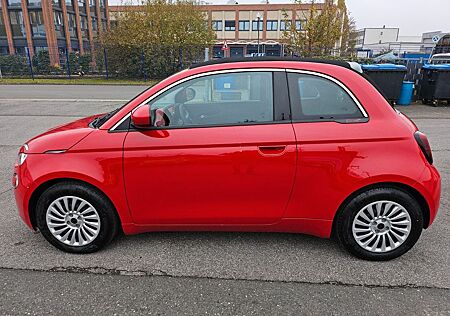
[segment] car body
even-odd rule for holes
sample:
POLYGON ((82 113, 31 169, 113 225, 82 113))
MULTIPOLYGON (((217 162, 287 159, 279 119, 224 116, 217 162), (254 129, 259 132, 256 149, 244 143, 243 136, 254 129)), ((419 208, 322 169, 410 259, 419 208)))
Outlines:
POLYGON ((42 194, 62 181, 74 181, 102 193, 104 199, 110 201, 125 234, 159 231, 252 231, 305 233, 324 238, 331 237, 338 216, 353 197, 370 189, 382 187, 393 187, 405 192, 419 204, 424 228, 432 224, 439 206, 440 176, 420 141, 428 142, 422 134, 415 136, 417 128, 407 117, 393 109, 377 90, 357 72, 344 64, 307 61, 262 59, 246 61, 214 62, 182 71, 156 84, 107 117, 93 116, 60 126, 30 140, 20 149, 19 161, 15 167, 13 182, 19 214, 30 229, 40 228, 36 213, 42 194), (333 114, 334 102, 342 108, 333 114))
POLYGON ((432 64, 450 64, 450 53, 442 53, 440 54, 435 54, 430 57, 429 63, 432 64))

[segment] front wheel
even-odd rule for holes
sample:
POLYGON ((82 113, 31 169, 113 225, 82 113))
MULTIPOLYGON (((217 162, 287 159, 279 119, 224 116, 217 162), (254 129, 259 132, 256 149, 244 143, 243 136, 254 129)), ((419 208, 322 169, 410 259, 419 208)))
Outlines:
POLYGON ((54 185, 45 190, 38 200, 36 208, 36 218, 37 226, 45 238, 54 246, 64 251, 74 253, 89 253, 97 251, 109 243, 117 233, 119 221, 114 208, 109 200, 102 194, 95 189, 84 184, 73 182, 62 182, 54 185))
POLYGON ((394 188, 375 188, 362 193, 353 198, 338 216, 336 224, 336 229, 337 235, 340 241, 346 249, 357 257, 368 260, 390 260, 400 256, 410 250, 418 240, 421 234, 423 226, 423 218, 420 206, 414 198, 409 194, 402 190, 394 188))

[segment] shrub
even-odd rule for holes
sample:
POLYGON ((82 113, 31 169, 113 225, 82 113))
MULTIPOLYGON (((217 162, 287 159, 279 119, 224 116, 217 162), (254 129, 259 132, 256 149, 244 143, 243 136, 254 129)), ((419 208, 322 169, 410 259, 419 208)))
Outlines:
POLYGON ((0 66, 3 75, 21 76, 28 75, 29 73, 29 66, 27 60, 27 58, 19 55, 3 55, 5 56, 0 56, 0 66))

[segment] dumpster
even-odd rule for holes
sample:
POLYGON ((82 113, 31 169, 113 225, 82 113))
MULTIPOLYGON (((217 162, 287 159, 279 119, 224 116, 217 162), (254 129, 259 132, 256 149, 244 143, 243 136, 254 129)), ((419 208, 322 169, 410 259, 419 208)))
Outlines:
POLYGON ((367 64, 361 66, 365 74, 366 74, 371 78, 381 91, 388 100, 393 103, 397 102, 400 96, 401 91, 404 78, 407 72, 407 67, 402 65, 388 64, 367 64))
POLYGON ((450 104, 450 64, 427 64, 422 67, 422 76, 419 82, 419 98, 423 104, 437 104, 441 101, 445 100, 450 104))
POLYGON ((414 82, 404 81, 402 87, 400 96, 398 100, 398 105, 410 105, 412 100, 414 89, 414 82))

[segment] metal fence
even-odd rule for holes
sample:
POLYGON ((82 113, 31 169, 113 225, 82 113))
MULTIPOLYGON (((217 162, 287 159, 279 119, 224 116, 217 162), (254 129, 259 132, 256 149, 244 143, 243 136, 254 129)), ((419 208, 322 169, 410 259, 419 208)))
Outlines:
MULTIPOLYGON (((0 55, 0 76, 7 78, 66 78, 70 79, 81 77, 106 78, 149 79, 159 79, 164 78, 195 63, 202 61, 206 58, 211 58, 212 51, 199 46, 192 45, 180 47, 171 46, 145 47, 97 47, 92 51, 85 50, 84 55, 77 52, 69 52, 65 47, 56 47, 38 51, 31 55, 26 49, 22 54, 10 55, 0 55)), ((418 83, 421 75, 421 68, 427 60, 421 59, 398 59, 396 63, 405 65, 407 69, 405 80, 418 83)))
POLYGON ((161 46, 148 48, 136 47, 98 47, 92 51, 86 51, 82 54, 78 52, 69 52, 66 48, 56 47, 50 49, 40 50, 31 55, 27 48, 21 54, 9 55, 0 55, 0 76, 7 78, 59 78, 96 77, 110 78, 149 79, 158 79, 166 77, 195 63, 203 61, 205 57, 205 48, 193 45, 180 47, 168 46, 161 46))

